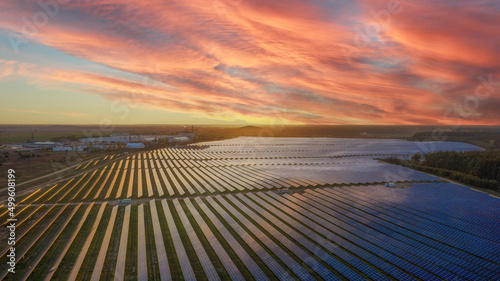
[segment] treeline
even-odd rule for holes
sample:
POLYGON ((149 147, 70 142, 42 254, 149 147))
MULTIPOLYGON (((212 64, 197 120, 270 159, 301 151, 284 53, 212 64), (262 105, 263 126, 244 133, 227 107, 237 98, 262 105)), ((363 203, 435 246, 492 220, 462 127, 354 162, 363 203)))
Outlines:
POLYGON ((415 166, 415 165, 411 168, 424 172, 430 173, 439 176, 448 178, 465 184, 481 188, 489 189, 494 190, 498 190, 499 182, 495 180, 491 180, 485 179, 470 175, 460 172, 443 169, 423 166, 415 166))
POLYGON ((487 150, 483 151, 456 152, 454 151, 426 153, 420 160, 420 165, 425 166, 461 172, 481 178, 500 181, 500 151, 496 150, 487 150))
POLYGON ((500 182, 500 151, 490 150, 480 151, 458 152, 452 151, 428 153, 423 155, 415 154, 410 161, 397 159, 398 158, 384 159, 390 163, 397 164, 421 171, 426 172, 458 181, 465 184, 487 189, 499 190, 500 182))
POLYGON ((426 126, 370 125, 285 125, 279 124, 278 119, 275 124, 273 121, 266 125, 232 126, 195 126, 195 132, 202 141, 209 140, 215 140, 231 138, 242 136, 257 137, 324 137, 347 138, 398 138, 405 139, 411 137, 417 132, 431 130, 437 126, 426 126))

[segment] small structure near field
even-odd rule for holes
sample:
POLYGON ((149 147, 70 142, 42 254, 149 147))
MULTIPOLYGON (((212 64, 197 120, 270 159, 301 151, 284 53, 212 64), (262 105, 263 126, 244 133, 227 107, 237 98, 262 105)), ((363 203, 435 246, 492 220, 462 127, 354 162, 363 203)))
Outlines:
POLYGON ((118 204, 131 204, 131 199, 129 198, 125 198, 127 199, 119 200, 118 199, 118 204))
POLYGON ((386 185, 384 186, 389 187, 395 187, 395 183, 393 182, 389 182, 384 184, 386 185))
POLYGON ((135 148, 139 149, 141 148, 145 148, 145 147, 144 143, 127 143, 126 148, 135 148))

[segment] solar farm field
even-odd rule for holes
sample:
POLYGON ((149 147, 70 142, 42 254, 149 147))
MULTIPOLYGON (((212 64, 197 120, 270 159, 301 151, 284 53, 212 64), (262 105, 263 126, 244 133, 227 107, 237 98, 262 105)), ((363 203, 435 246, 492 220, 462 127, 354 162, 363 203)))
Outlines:
MULTIPOLYGON (((100 160, 101 167, 88 164, 78 167, 79 175, 19 199, 16 209, 17 228, 16 253, 18 261, 14 275, 1 268, 0 279, 11 280, 281 280, 500 280, 500 199, 426 174, 379 162, 372 158, 407 157, 422 150, 424 145, 433 149, 465 151, 478 149, 468 144, 436 142, 418 143, 396 140, 342 139, 324 138, 238 138, 229 140, 197 144, 187 148, 167 148, 138 153, 116 159, 109 157, 100 160), (132 204, 117 204, 117 199, 132 198, 132 204), (400 187, 384 187, 388 181, 396 182, 400 187)), ((0 249, 0 264, 7 264, 9 249, 6 242, 0 249)), ((8 212, 3 206, 0 210, 1 224, 6 224, 8 212)), ((6 241, 6 234, 2 233, 1 241, 6 241)))

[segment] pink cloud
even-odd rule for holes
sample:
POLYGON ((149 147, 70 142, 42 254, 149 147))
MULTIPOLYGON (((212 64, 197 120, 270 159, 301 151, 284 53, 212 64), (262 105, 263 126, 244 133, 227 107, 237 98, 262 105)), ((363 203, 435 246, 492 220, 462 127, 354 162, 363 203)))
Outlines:
MULTIPOLYGON (((135 75, 133 79, 83 71, 76 65, 73 71, 61 70, 50 66, 9 68, 9 64, 3 61, 0 77, 14 73, 29 77, 41 85, 73 85, 109 100, 125 99, 137 106, 193 114, 210 118, 262 118, 277 116, 293 123, 330 124, 366 123, 373 124, 438 124, 450 122, 445 116, 448 109, 463 101, 479 84, 478 75, 500 75, 500 60, 497 55, 500 50, 499 7, 492 1, 483 1, 479 4, 463 1, 456 5, 449 2, 419 1, 401 1, 401 12, 392 15, 389 23, 380 26, 380 33, 372 35, 369 42, 356 45, 368 25, 376 23, 373 14, 387 9, 387 1, 370 0, 348 3, 320 4, 316 1, 214 1, 211 5, 204 1, 119 1, 111 0, 99 4, 81 1, 72 1, 60 6, 60 11, 35 33, 30 40, 97 63, 135 75)), ((24 16, 30 19, 40 8, 34 1, 8 2, 0 15, 0 26, 19 34, 23 32, 23 24, 18 20, 24 16)), ((484 105, 463 123, 478 124, 498 123, 500 115, 484 105)))

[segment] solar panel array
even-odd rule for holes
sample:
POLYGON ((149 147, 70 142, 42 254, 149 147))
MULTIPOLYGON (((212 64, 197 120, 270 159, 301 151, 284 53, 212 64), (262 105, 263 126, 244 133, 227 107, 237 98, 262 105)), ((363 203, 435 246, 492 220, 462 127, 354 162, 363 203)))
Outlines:
MULTIPOLYGON (((125 207, 98 205, 91 207, 93 215, 83 217, 84 224, 93 225, 93 233, 87 234, 84 245, 73 242, 70 248, 81 255, 73 254, 62 260, 70 259, 75 265, 72 272, 55 269, 53 278, 86 278, 98 280, 104 278, 103 265, 111 266, 118 280, 122 280, 129 264, 137 264, 131 272, 141 281, 156 275, 164 280, 180 276, 188 280, 203 278, 213 280, 230 278, 242 281, 248 273, 258 280, 297 278, 303 280, 323 279, 376 280, 435 280, 494 280, 500 276, 500 224, 497 219, 500 215, 500 203, 499 199, 454 184, 426 183, 403 189, 389 189, 382 186, 352 186, 309 189, 301 193, 279 195, 272 191, 265 191, 168 200, 153 200, 148 203, 125 207), (437 190, 448 195, 440 197, 441 205, 436 209, 427 204, 427 200, 436 200, 434 194, 425 190, 437 190), (457 203, 448 199, 465 200, 471 197, 472 202, 460 205, 462 212, 454 212, 457 203), (97 229, 103 230, 105 235, 94 235, 97 229), (488 215, 484 216, 479 212, 482 208, 488 215), (90 240, 97 245, 89 248, 90 240)), ((69 220, 59 217, 64 209, 59 209, 53 220, 69 220)))
MULTIPOLYGON (((452 183, 432 182, 436 178, 420 173, 412 173, 374 160, 369 156, 352 156, 355 149, 373 150, 379 144, 383 152, 393 146, 403 153, 409 152, 413 146, 407 142, 382 140, 364 143, 358 139, 350 144, 338 139, 292 139, 260 140, 253 146, 237 139, 211 143, 209 148, 162 149, 124 157, 110 157, 100 160, 106 168, 92 170, 92 164, 81 165, 82 174, 35 193, 18 206, 18 253, 25 258, 18 263, 20 279, 45 277, 60 280, 124 280, 130 278, 140 280, 192 280, 197 279, 220 280, 293 280, 500 280, 500 199, 452 183), (414 181, 404 188, 389 188, 379 184, 352 185, 356 183, 383 182, 391 178, 414 181), (134 200, 132 205, 122 206, 111 200, 130 193, 136 198, 142 194, 143 200, 134 200), (337 147, 343 147, 351 156, 344 158, 321 158, 319 154, 338 153, 337 147), (288 194, 277 194, 277 188, 292 188, 307 187, 288 194), (65 203, 69 198, 78 199, 78 204, 65 203), (130 179, 143 179, 140 184, 130 183, 130 179), (298 165, 275 165, 281 161, 298 165)), ((7 262, 7 248, 0 251, 0 262, 7 262)), ((458 149, 470 149, 465 144, 451 144, 458 149)), ((0 278, 6 277, 7 271, 1 270, 0 278)), ((1 211, 0 218, 6 219, 6 212, 1 211)))
POLYGON ((325 138, 311 139, 296 139, 266 138, 251 145, 253 138, 237 138, 232 140, 206 143, 208 147, 176 148, 165 148, 101 161, 101 166, 90 166, 79 175, 58 184, 56 188, 42 192, 29 199, 33 202, 59 202, 104 200, 147 197, 156 198, 183 197, 196 195, 285 188, 300 188, 315 187, 319 185, 339 185, 413 181, 439 181, 439 179, 424 173, 380 162, 374 159, 404 155, 408 156, 416 152, 444 150, 454 149, 459 151, 474 150, 478 148, 464 143, 424 142, 420 143, 397 140, 362 140, 325 138))

